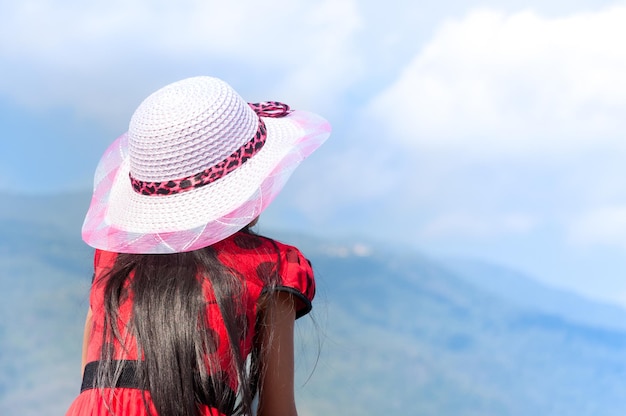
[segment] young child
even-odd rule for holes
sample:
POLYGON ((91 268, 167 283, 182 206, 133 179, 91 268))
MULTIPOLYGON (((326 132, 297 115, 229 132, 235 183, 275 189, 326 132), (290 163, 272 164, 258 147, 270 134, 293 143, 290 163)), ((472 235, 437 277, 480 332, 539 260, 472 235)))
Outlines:
POLYGON ((116 140, 103 155, 95 175, 93 198, 83 226, 83 239, 95 249, 95 270, 86 322, 83 352, 83 379, 81 392, 68 411, 67 416, 186 416, 209 415, 295 415, 293 330, 294 320, 310 311, 315 288, 311 266, 298 249, 252 233, 249 228, 283 187, 295 167, 326 140, 331 130, 327 121, 312 113, 290 110, 288 106, 274 101, 248 105, 227 83, 213 77, 195 77, 173 83, 153 93, 136 109, 127 132, 116 140), (252 404, 258 393, 258 407, 252 404))

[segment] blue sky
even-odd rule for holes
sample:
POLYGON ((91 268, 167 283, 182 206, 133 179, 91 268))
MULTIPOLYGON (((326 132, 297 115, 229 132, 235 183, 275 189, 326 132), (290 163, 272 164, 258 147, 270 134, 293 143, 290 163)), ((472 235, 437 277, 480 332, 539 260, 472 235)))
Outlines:
POLYGON ((95 164, 108 143, 125 130, 132 111, 144 97, 165 84, 189 76, 205 74, 225 79, 250 101, 276 99, 325 115, 335 127, 332 139, 302 166, 264 218, 267 224, 332 236, 351 235, 409 245, 432 255, 476 257, 513 267, 549 284, 564 287, 591 297, 626 305, 626 51, 622 43, 626 36, 626 1, 442 1, 425 5, 412 1, 329 0, 239 1, 185 0, 174 2, 141 0, 77 1, 26 0, 0 3, 0 140, 0 188, 15 192, 56 192, 89 188, 95 164))

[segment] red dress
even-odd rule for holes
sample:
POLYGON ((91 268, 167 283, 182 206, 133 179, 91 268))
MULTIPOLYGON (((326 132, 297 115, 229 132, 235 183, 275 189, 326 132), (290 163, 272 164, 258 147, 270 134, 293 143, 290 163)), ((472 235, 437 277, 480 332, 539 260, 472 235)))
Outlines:
MULTIPOLYGON (((246 357, 252 350, 257 310, 257 301, 265 289, 264 276, 277 270, 282 282, 274 290, 284 290, 295 296, 296 302, 296 318, 310 312, 311 302, 315 293, 315 284, 310 263, 297 248, 283 244, 267 238, 240 232, 213 245, 219 261, 228 268, 236 270, 242 278, 247 294, 244 298, 245 311, 249 329, 246 336, 242 341, 241 349, 246 357)), ((118 387, 114 389, 84 389, 71 405, 65 416, 109 416, 146 415, 143 396, 147 397, 153 415, 157 414, 151 402, 149 393, 135 388, 118 387), (104 401, 102 394, 114 399, 104 401)), ((111 269, 117 254, 96 249, 95 260, 95 276, 90 295, 93 325, 87 352, 87 362, 94 362, 100 359, 103 329, 104 313, 103 299, 104 279, 98 278, 111 269)), ((210 328, 218 338, 218 353, 220 357, 228 357, 228 343, 225 328, 214 303, 208 302, 208 312, 210 328)), ((137 360, 135 339, 130 335, 125 338, 125 348, 116 347, 116 360, 137 360)), ((132 294, 120 307, 121 329, 130 321, 132 308, 132 294)), ((214 409, 202 404, 202 415, 221 415, 214 409)), ((211 298, 210 288, 204 287, 205 297, 211 298)))

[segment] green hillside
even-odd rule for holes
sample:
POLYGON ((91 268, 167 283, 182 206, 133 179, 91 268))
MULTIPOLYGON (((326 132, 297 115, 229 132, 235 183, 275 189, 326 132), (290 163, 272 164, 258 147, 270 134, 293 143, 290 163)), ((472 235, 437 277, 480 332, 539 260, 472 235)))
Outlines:
POLYGON ((626 333, 576 324, 559 317, 509 305, 448 272, 436 263, 423 258, 396 257, 379 253, 371 257, 317 258, 318 271, 323 277, 328 296, 328 328, 333 337, 322 356, 334 371, 314 373, 323 404, 316 403, 316 410, 330 412, 336 404, 342 409, 358 408, 358 414, 441 415, 619 415, 626 406, 626 333))

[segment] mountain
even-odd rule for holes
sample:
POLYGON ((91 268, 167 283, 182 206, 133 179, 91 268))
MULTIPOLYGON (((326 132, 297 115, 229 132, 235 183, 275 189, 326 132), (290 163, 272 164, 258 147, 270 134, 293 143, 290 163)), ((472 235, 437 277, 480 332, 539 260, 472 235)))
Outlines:
POLYGON ((86 196, 74 195, 47 197, 20 197, 3 195, 0 207, 0 318, 0 415, 52 415, 63 414, 71 392, 77 392, 76 380, 80 372, 81 325, 88 301, 91 251, 80 241, 80 224, 86 196))
POLYGON ((548 314, 555 315, 574 322, 609 329, 626 330, 626 320, 624 309, 619 306, 592 301, 580 295, 547 286, 528 276, 515 270, 499 265, 487 263, 476 259, 447 259, 442 263, 455 274, 490 293, 506 301, 519 306, 548 314))
MULTIPOLYGON (((517 274, 513 285, 502 284, 497 290, 485 282, 498 280, 503 271, 494 265, 454 264, 415 253, 397 252, 383 245, 365 244, 354 241, 331 241, 307 236, 276 233, 283 240, 298 245, 313 262, 319 287, 312 316, 297 321, 297 390, 299 410, 303 416, 324 414, 469 416, 474 415, 621 415, 626 407, 626 331, 611 321, 618 318, 621 310, 589 320, 576 317, 589 308, 601 310, 604 306, 526 281, 517 274), (515 301, 522 284, 524 296, 541 298, 549 292, 549 302, 561 306, 551 309, 541 302, 515 301)), ((0 416, 61 415, 79 389, 79 361, 82 325, 87 304, 92 251, 80 241, 79 230, 88 195, 32 197, 5 196, 0 207, 0 317, 0 416)))
POLYGON ((444 265, 420 256, 399 256, 374 250, 369 256, 319 257, 316 264, 327 294, 330 348, 326 348, 327 359, 337 372, 325 381, 326 372, 314 373, 319 386, 326 386, 316 397, 327 399, 327 408, 315 407, 319 414, 331 414, 333 408, 356 409, 355 414, 466 415, 622 415, 626 401, 623 396, 626 385, 626 332, 577 323, 539 310, 521 308, 486 291, 449 271, 444 265), (348 388, 351 394, 336 388, 337 384, 348 388))

